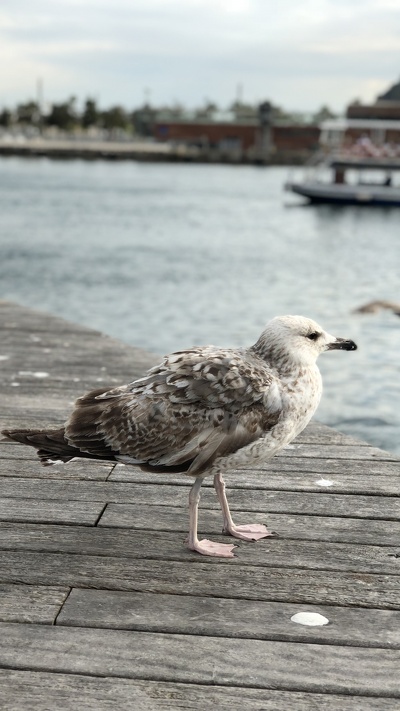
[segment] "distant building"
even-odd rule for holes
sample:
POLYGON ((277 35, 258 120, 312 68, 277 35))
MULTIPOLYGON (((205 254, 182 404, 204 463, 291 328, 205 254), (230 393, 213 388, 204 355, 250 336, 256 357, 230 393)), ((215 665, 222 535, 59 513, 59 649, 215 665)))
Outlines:
POLYGON ((398 159, 400 152, 400 81, 389 88, 387 92, 379 96, 374 104, 365 105, 355 101, 347 107, 346 118, 324 121, 321 125, 321 132, 320 143, 323 151, 344 152, 355 156, 398 159))
POLYGON ((390 87, 387 92, 379 96, 374 104, 366 105, 356 102, 349 105, 347 109, 346 115, 348 119, 366 119, 395 120, 400 120, 400 81, 390 87))
POLYGON ((275 124, 270 118, 267 102, 260 106, 259 117, 250 117, 239 119, 233 115, 222 115, 209 119, 196 118, 157 120, 154 125, 154 136, 157 141, 166 141, 198 148, 205 160, 222 160, 242 162, 280 163, 284 164, 305 162, 318 148, 320 130, 317 125, 303 124, 275 124))
POLYGON ((386 101, 395 102, 400 102, 400 81, 390 87, 389 90, 382 95, 378 97, 377 101, 380 102, 388 102, 386 101))

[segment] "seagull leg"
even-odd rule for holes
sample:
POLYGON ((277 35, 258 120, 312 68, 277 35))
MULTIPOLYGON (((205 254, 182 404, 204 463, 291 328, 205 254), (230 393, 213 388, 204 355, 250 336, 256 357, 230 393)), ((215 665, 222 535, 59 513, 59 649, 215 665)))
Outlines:
POLYGON ((214 485, 221 507, 223 515, 223 532, 231 535, 234 537, 245 540, 258 540, 262 538, 275 535, 262 524, 235 525, 231 515, 225 491, 225 483, 220 472, 214 476, 214 485))
POLYGON ((200 499, 200 488, 202 483, 203 477, 197 477, 194 484, 191 489, 189 495, 189 517, 190 519, 189 534, 187 541, 189 549, 196 551, 202 555, 231 558, 235 556, 231 550, 236 547, 232 544, 221 544, 205 539, 199 541, 197 535, 198 513, 198 506, 200 499))

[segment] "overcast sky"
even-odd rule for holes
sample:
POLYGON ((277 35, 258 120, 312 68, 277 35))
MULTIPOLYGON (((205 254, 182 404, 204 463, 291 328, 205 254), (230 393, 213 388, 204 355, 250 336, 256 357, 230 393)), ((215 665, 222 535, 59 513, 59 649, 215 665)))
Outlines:
POLYGON ((354 97, 369 102, 400 78, 400 0, 0 0, 0 106, 15 104, 36 97, 38 79, 42 79, 45 101, 61 101, 75 94, 80 101, 89 96, 96 98, 102 108, 118 103, 130 108, 140 105, 147 95, 155 106, 178 101, 194 108, 209 98, 224 108, 236 98, 240 86, 244 101, 254 102, 268 99, 288 110, 314 111, 324 103, 341 112, 354 97))

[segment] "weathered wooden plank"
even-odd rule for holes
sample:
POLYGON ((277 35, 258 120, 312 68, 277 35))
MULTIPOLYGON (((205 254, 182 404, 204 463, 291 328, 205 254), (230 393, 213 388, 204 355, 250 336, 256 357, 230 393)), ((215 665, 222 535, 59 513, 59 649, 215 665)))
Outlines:
MULTIPOLYGON (((47 347, 36 348, 31 343, 22 344, 20 348, 12 345, 12 352, 5 354, 4 341, 0 346, 0 356, 2 354, 1 383, 6 385, 12 378, 22 383, 36 383, 40 386, 53 377, 64 381, 70 375, 70 387, 78 390, 82 388, 88 377, 100 377, 104 379, 125 376, 125 369, 123 365, 124 357, 123 353, 119 364, 112 352, 107 349, 103 350, 102 344, 90 338, 83 349, 79 341, 67 344, 57 343, 46 343, 47 347), (45 371, 47 375, 41 375, 45 371)), ((138 373, 137 366, 133 365, 130 373, 138 373)), ((140 360, 144 364, 143 354, 140 360)))
POLYGON ((384 461, 395 461, 400 463, 400 459, 396 455, 372 446, 358 445, 326 444, 296 444, 291 447, 287 447, 278 454, 276 458, 289 457, 306 457, 329 458, 351 460, 364 460, 368 461, 376 459, 384 461))
MULTIPOLYGON (((192 554, 184 545, 184 534, 149 531, 81 527, 81 529, 59 526, 42 526, 26 524, 4 524, 0 524, 0 549, 9 550, 43 551, 98 556, 120 557, 130 559, 142 559, 186 561, 195 565, 205 560, 201 556, 192 554)), ((244 566, 299 568, 314 570, 338 571, 400 575, 400 551, 397 540, 393 538, 391 546, 373 546, 293 540, 285 540, 281 538, 268 538, 257 543, 237 542, 239 546, 235 552, 237 556, 224 564, 240 568, 244 566)), ((215 558, 206 559, 208 565, 219 565, 221 561, 215 558)), ((227 539, 217 536, 222 541, 227 539)))
MULTIPOLYGON (((331 542, 354 543, 384 546, 395 545, 400 539, 400 522, 369 519, 361 519, 338 517, 327 517, 275 514, 268 514, 267 521, 269 529, 277 532, 281 539, 310 540, 331 542)), ((186 533, 188 526, 188 513, 183 507, 154 506, 150 507, 133 504, 108 504, 105 509, 97 525, 103 527, 126 528, 140 530, 148 530, 151 524, 152 530, 178 532, 186 533)), ((221 529, 221 514, 218 510, 202 509, 200 513, 199 530, 209 535, 221 529)), ((257 512, 240 512, 240 519, 249 520, 255 523, 266 523, 266 514, 257 512)))
MULTIPOLYGON (((155 475, 154 484, 141 484, 110 481, 46 480, 36 478, 0 477, 0 496, 5 497, 41 499, 58 499, 107 503, 130 503, 172 506, 187 505, 188 495, 192 480, 182 476, 182 485, 178 487, 162 483, 162 475, 155 475)), ((333 492, 310 493, 300 492, 231 488, 228 493, 232 511, 257 511, 263 513, 288 513, 329 516, 349 516, 353 518, 373 518, 391 520, 400 520, 400 497, 385 496, 383 505, 380 496, 344 495, 333 492)), ((214 509, 219 508, 215 493, 211 487, 204 487, 201 503, 201 509, 214 509)))
POLYGON ((2 564, 0 570, 0 582, 96 588, 127 591, 133 590, 147 592, 233 598, 244 598, 252 600, 363 607, 372 607, 382 609, 400 609, 400 576, 340 571, 316 570, 248 565, 242 569, 231 560, 227 562, 219 560, 196 558, 187 551, 187 561, 123 558, 115 557, 71 554, 4 550, 2 554, 2 564))
POLYGON ((92 348, 92 342, 96 344, 96 350, 100 350, 104 353, 108 352, 112 354, 117 350, 119 363, 125 362, 133 367, 141 360, 147 361, 158 357, 142 349, 127 345, 108 336, 99 331, 83 326, 49 314, 10 303, 0 302, 0 312, 4 337, 9 333, 11 337, 11 341, 13 345, 19 337, 25 339, 34 344, 40 344, 37 338, 45 335, 54 339, 58 336, 62 339, 62 343, 66 347, 72 343, 78 343, 81 350, 91 352, 92 348))
POLYGON ((12 335, 13 340, 22 339, 26 338, 27 342, 38 343, 36 339, 38 334, 61 337, 67 334, 71 338, 78 338, 97 334, 102 337, 102 333, 63 319, 56 316, 14 304, 10 304, 5 307, 1 301, 0 306, 0 311, 2 323, 2 329, 4 333, 12 335))
POLYGON ((9 416, 5 415, 0 421, 0 432, 5 429, 50 429, 56 429, 62 426, 62 424, 66 421, 68 413, 66 409, 63 417, 56 418, 48 417, 40 417, 32 416, 27 410, 24 414, 24 417, 16 416, 9 416))
MULTIPOLYGON (((18 372, 13 372, 7 380, 0 380, 0 386, 5 405, 5 415, 8 419, 15 398, 17 398, 21 407, 13 415, 20 423, 24 421, 24 412, 30 413, 35 411, 35 406, 31 407, 34 399, 39 399, 37 404, 44 408, 64 410, 63 420, 69 415, 77 398, 89 391, 101 387, 110 389, 121 384, 121 378, 116 374, 100 377, 101 371, 89 371, 90 363, 86 369, 72 370, 64 375, 56 373, 49 364, 46 372, 49 374, 43 377, 29 376, 22 377, 18 372)), ((24 368, 33 367, 29 362, 24 364, 24 368)), ((43 372, 46 364, 42 364, 42 370, 37 370, 38 373, 43 372)))
POLYGON ((69 592, 69 587, 32 586, 28 585, 10 585, 0 584, 0 621, 7 622, 53 624, 58 613, 69 592))
MULTIPOLYGON (((4 391, 6 414, 12 409, 13 399, 17 396, 29 406, 29 401, 36 392, 44 397, 56 388, 60 388, 59 401, 54 403, 54 408, 58 409, 65 404, 65 394, 70 393, 72 401, 84 394, 88 388, 111 387, 123 384, 126 379, 122 378, 117 368, 113 368, 111 362, 108 369, 103 365, 89 362, 83 363, 83 357, 76 366, 70 366, 66 364, 58 364, 51 360, 45 361, 41 360, 35 361, 27 360, 8 371, 2 369, 0 384, 4 391)), ((24 412, 20 411, 19 416, 24 418, 24 412)), ((133 377, 129 377, 128 382, 132 381, 133 377)), ((81 355, 78 351, 77 358, 81 355)))
MULTIPOLYGON (((351 471, 344 470, 343 461, 335 462, 331 460, 313 459, 304 460, 292 458, 278 465, 274 460, 262 470, 234 470, 228 473, 226 477, 229 488, 245 488, 288 491, 337 492, 348 494, 372 494, 397 496, 399 492, 399 468, 396 462, 375 462, 367 467, 362 462, 352 462, 351 471)), ((131 483, 188 485, 191 480, 181 475, 155 475, 144 472, 137 467, 110 464, 106 462, 77 459, 65 465, 58 465, 44 468, 40 463, 33 448, 5 441, 0 443, 0 476, 30 476, 37 478, 105 480, 117 481, 131 483), (10 460, 27 460, 32 463, 29 467, 5 461, 10 460)), ((212 487, 212 479, 206 478, 202 488, 212 487)))
POLYGON ((34 370, 41 370, 44 363, 51 363, 52 372, 62 373, 80 370, 86 377, 85 366, 87 371, 90 366, 95 370, 102 370, 105 374, 117 372, 132 381, 132 373, 137 372, 136 353, 143 368, 148 368, 161 360, 157 356, 133 347, 118 343, 117 348, 121 355, 121 359, 113 353, 116 341, 107 337, 93 336, 89 331, 89 336, 83 344, 81 335, 71 334, 67 341, 63 341, 60 337, 50 332, 37 334, 19 333, 20 334, 2 332, 2 339, 0 347, 0 353, 2 357, 2 376, 24 370, 21 366, 21 362, 36 366, 34 370), (131 358, 126 357, 130 353, 131 358))
POLYGON ((310 423, 293 442, 295 444, 324 444, 322 443, 362 446, 370 447, 369 444, 350 435, 341 432, 333 428, 323 424, 317 420, 312 420, 310 423))
POLYGON ((101 503, 87 501, 83 502, 58 499, 59 500, 47 500, 43 501, 36 499, 8 498, 0 499, 0 521, 20 522, 25 521, 43 523, 70 524, 77 524, 83 526, 94 526, 102 512, 103 506, 101 503))
POLYGON ((98 373, 88 372, 84 377, 80 370, 82 382, 78 388, 73 384, 72 379, 75 373, 69 373, 64 376, 57 374, 49 367, 48 374, 45 378, 27 377, 21 377, 17 374, 7 383, 1 383, 6 408, 10 408, 17 394, 22 411, 25 406, 29 407, 29 403, 33 397, 38 398, 42 407, 48 403, 52 407, 62 403, 70 412, 77 398, 86 392, 103 386, 112 388, 120 384, 120 380, 112 376, 106 379, 98 377, 98 373))
MULTIPOLYGON (((312 477, 310 481, 315 481, 321 478, 333 480, 336 487, 342 481, 352 487, 361 486, 364 479, 377 479, 378 487, 381 476, 384 487, 385 477, 393 477, 398 480, 399 472, 399 463, 393 462, 376 460, 368 463, 352 460, 350 467, 342 460, 287 457, 274 458, 261 469, 242 470, 233 470, 226 474, 226 478, 229 483, 234 482, 246 487, 247 475, 250 486, 260 488, 267 486, 271 476, 281 477, 283 486, 286 481, 286 486, 293 480, 297 487, 303 479, 313 474, 325 475, 312 477)), ((154 479, 154 475, 143 472, 137 467, 117 464, 112 479, 123 481, 141 481, 151 483, 154 479)), ((164 474, 162 480, 166 483, 178 483, 182 481, 182 476, 175 476, 164 474)), ((205 487, 210 480, 206 478, 203 485, 205 487)), ((321 486, 317 489, 321 491, 321 486)))
MULTIPOLYGON (((100 461, 98 462, 91 460, 77 460, 73 462, 73 467, 69 464, 59 465, 54 465, 46 467, 42 466, 36 455, 33 459, 20 459, 16 457, 11 461, 7 458, 2 458, 0 453, 0 477, 9 477, 43 479, 55 479, 59 481, 67 479, 77 479, 106 481, 108 477, 113 470, 115 464, 100 461)), ((33 449, 21 446, 14 448, 25 453, 30 451, 33 455, 33 449)), ((12 444, 9 449, 14 451, 12 444)))
MULTIPOLYGON (((229 493, 229 500, 232 510, 264 511, 274 513, 294 513, 314 515, 349 516, 355 518, 370 518, 399 520, 400 506, 400 498, 386 496, 382 505, 382 498, 378 496, 346 495, 331 493, 309 493, 285 491, 264 491, 255 489, 249 490, 232 489, 229 493)), ((205 508, 211 508, 208 499, 205 503, 205 508)))
POLYGON ((290 645, 280 642, 240 639, 231 639, 117 630, 11 624, 0 624, 1 639, 0 666, 24 669, 50 670, 65 673, 81 673, 165 681, 228 685, 313 692, 355 694, 400 698, 400 651, 314 644, 290 645))
POLYGON ((0 442, 0 466, 4 469, 5 467, 11 471, 13 471, 15 466, 14 460, 28 460, 37 462, 38 460, 33 449, 16 443, 2 439, 0 442), (7 460, 6 464, 1 460, 7 460))
MULTIPOLYGON (((364 473, 356 471, 341 471, 332 467, 329 472, 329 462, 326 462, 325 471, 316 473, 308 469, 308 460, 295 469, 283 467, 278 471, 251 471, 248 478, 244 472, 237 471, 228 473, 226 479, 230 488, 238 488, 269 489, 317 492, 323 491, 347 494, 374 494, 380 496, 394 495, 399 496, 399 466, 395 465, 392 473, 386 473, 383 466, 376 466, 376 473, 367 471, 364 463, 364 473)), ((113 480, 118 476, 117 467, 113 473, 113 480)), ((381 465, 390 464, 382 461, 381 465)))
POLYGON ((78 709, 88 711, 186 711, 208 711, 213 708, 223 711, 300 711, 398 711, 398 699, 347 695, 339 695, 247 688, 197 684, 184 684, 105 677, 94 677, 77 674, 68 674, 0 669, 0 698, 6 711, 74 711, 78 709))
MULTIPOLYGON (((354 471, 355 467, 350 471, 341 471, 334 467, 329 467, 329 463, 322 460, 315 460, 324 464, 318 473, 314 471, 315 467, 307 465, 311 460, 301 461, 299 466, 287 465, 277 468, 276 463, 272 463, 264 470, 235 470, 227 473, 226 480, 229 488, 242 488, 295 491, 311 491, 315 492, 332 491, 347 494, 363 494, 392 495, 396 497, 399 493, 399 473, 397 464, 389 462, 382 462, 371 471, 365 472, 365 463, 360 467, 361 471, 354 471)), ((134 483, 156 483, 158 478, 151 474, 142 471, 136 467, 124 466, 117 464, 110 477, 111 481, 122 481, 134 483)), ((162 479, 163 483, 179 485, 185 482, 182 476, 167 474, 162 479)), ((203 487, 212 486, 212 478, 205 478, 203 487)))
MULTIPOLYGON (((345 470, 343 462, 330 460, 293 458, 283 461, 274 460, 262 470, 236 470, 229 472, 226 478, 230 488, 248 488, 311 491, 316 492, 320 491, 348 493, 362 493, 386 495, 398 495, 399 467, 397 462, 376 462, 369 464, 366 472, 366 464, 359 462, 352 462, 351 471, 345 470)), ((0 475, 5 476, 26 476, 26 469, 9 464, 3 460, 28 460, 35 464, 29 468, 29 474, 37 478, 78 479, 106 479, 114 465, 103 462, 78 459, 66 465, 43 468, 36 456, 34 449, 4 441, 0 443, 0 475)), ((159 475, 149 474, 136 467, 128 467, 117 464, 109 480, 132 483, 188 485, 191 480, 179 475, 159 475)), ((212 486, 212 480, 205 478, 203 489, 212 486)))
POLYGON ((123 711, 159 711, 178 707, 165 706, 163 701, 156 698, 158 684, 153 682, 142 682, 134 680, 101 678, 80 675, 0 669, 0 700, 1 708, 8 711, 79 711, 113 711, 117 709, 123 711), (150 684, 153 688, 153 694, 149 688, 150 684))
POLYGON ((400 612, 374 609, 350 608, 241 600, 196 597, 101 590, 73 589, 57 618, 57 624, 67 626, 125 629, 144 631, 286 641, 400 649, 400 612), (328 619, 330 623, 323 626, 311 627, 292 622, 290 617, 299 612, 319 613, 328 619))

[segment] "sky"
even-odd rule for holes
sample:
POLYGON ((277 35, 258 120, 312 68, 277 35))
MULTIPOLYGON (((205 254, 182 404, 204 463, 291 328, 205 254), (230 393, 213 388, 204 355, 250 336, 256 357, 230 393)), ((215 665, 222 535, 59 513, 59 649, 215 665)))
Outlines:
POLYGON ((147 99, 156 106, 180 103, 192 109, 212 100, 224 109, 238 97, 250 103, 268 100, 286 110, 312 112, 327 104, 336 112, 343 113, 348 103, 356 98, 368 104, 400 78, 400 0, 0 0, 0 108, 36 98, 40 80, 45 102, 60 102, 74 95, 81 104, 88 97, 95 98, 102 109, 118 104, 130 109, 140 106, 147 99))

